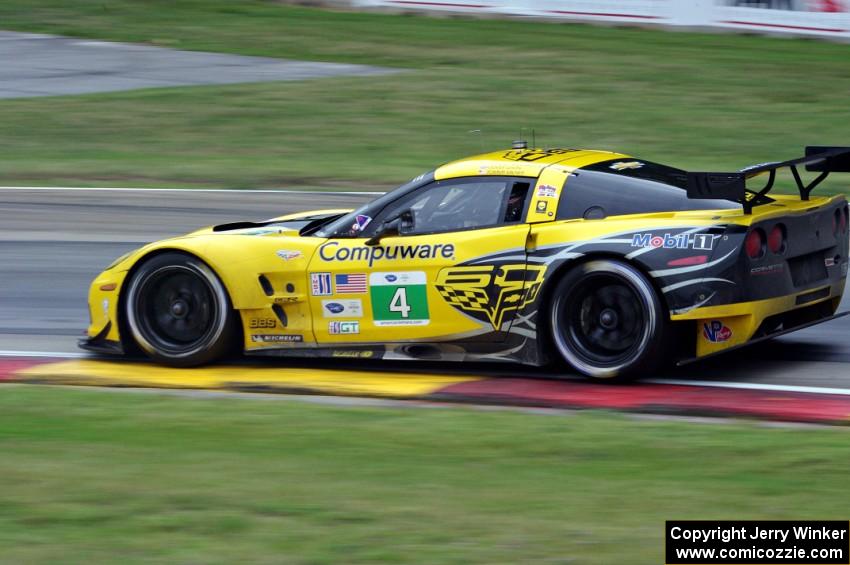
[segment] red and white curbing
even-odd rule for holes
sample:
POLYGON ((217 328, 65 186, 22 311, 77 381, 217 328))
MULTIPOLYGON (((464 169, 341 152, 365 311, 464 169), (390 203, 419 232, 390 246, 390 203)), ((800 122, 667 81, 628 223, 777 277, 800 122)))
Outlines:
MULTIPOLYGON (((838 425, 850 424, 850 390, 841 389, 748 383, 697 381, 654 381, 622 385, 604 384, 578 380, 556 380, 503 377, 499 378, 458 375, 457 380, 446 379, 412 392, 398 392, 404 389, 387 385, 385 390, 373 388, 362 396, 460 403, 494 404, 510 406, 528 406, 573 409, 598 409, 683 416, 713 416, 838 425)), ((39 384, 69 384, 61 371, 67 368, 70 356, 48 353, 0 352, 0 381, 39 384), (38 366, 38 376, 34 378, 27 375, 38 366), (51 377, 51 366, 57 366, 55 377, 51 377), (4 354, 19 353, 15 357, 4 354)), ((232 375, 226 380, 208 387, 214 389, 244 390, 247 384, 254 386, 261 384, 264 392, 293 393, 292 381, 283 386, 279 383, 259 383, 251 368, 245 368, 242 377, 232 375)), ((306 380, 296 389, 307 394, 328 394, 348 396, 353 394, 348 387, 311 389, 312 381, 306 380)), ((192 369, 174 370, 174 381, 169 382, 170 388, 182 388, 181 379, 186 388, 199 388, 192 381, 192 369)), ((90 378, 73 381, 88 386, 128 386, 104 376, 92 374, 90 378)), ((394 379, 420 379, 429 375, 412 373, 397 375, 394 379)), ((323 366, 309 371, 314 375, 332 371, 323 366)), ((363 371, 362 375, 367 379, 376 373, 363 371)), ((88 359, 85 363, 99 363, 88 359)))

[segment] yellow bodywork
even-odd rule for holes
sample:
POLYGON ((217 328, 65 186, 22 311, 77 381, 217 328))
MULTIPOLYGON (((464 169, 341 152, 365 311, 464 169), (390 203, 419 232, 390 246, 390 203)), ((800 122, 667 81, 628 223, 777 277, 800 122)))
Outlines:
MULTIPOLYGON (((554 220, 563 185, 574 170, 606 160, 629 157, 623 154, 600 151, 551 151, 519 150, 490 153, 446 164, 433 173, 437 180, 471 176, 519 176, 536 178, 525 223, 443 234, 388 237, 380 243, 387 248, 397 245, 429 247, 429 252, 370 265, 368 254, 357 258, 366 241, 360 238, 331 240, 318 237, 303 237, 288 229, 260 235, 216 233, 210 227, 180 237, 151 243, 127 255, 97 277, 91 287, 89 297, 91 317, 88 336, 101 335, 107 341, 119 342, 119 297, 132 268, 150 254, 172 249, 195 255, 209 265, 221 279, 242 319, 245 350, 295 348, 432 341, 445 342, 499 328, 502 311, 488 311, 489 323, 473 318, 452 305, 434 282, 445 281, 457 265, 479 257, 511 250, 521 253, 538 248, 642 229, 648 225, 679 226, 711 226, 720 223, 746 226, 769 217, 794 215, 831 202, 832 198, 818 197, 803 203, 796 197, 777 196, 775 204, 759 207, 753 215, 745 215, 741 209, 692 211, 617 216, 603 220, 554 220), (370 291, 378 279, 414 273, 409 282, 414 287, 424 281, 427 313, 408 324, 382 323, 374 317, 375 308, 388 306, 374 304, 372 291, 317 296, 312 290, 313 275, 326 273, 332 276, 366 274, 370 291), (344 320, 325 310, 327 300, 346 304, 346 320, 359 323, 356 335, 330 331, 333 322, 344 320), (282 307, 288 320, 286 328, 276 321, 275 305, 282 307), (267 278, 275 292, 268 296, 258 280, 259 274, 267 278), (258 341, 254 335, 297 336, 276 341, 258 341), (323 261, 331 256, 348 260, 323 261), (555 191, 538 189, 549 186, 555 191)), ((671 314, 671 320, 720 320, 733 329, 733 338, 721 344, 701 340, 697 323, 697 356, 704 356, 748 341, 766 316, 796 308, 793 296, 769 300, 696 308, 684 314, 671 314)), ((522 305, 513 304, 510 286, 506 282, 503 310, 522 305)), ((844 290, 837 285, 824 300, 834 300, 844 290)), ((305 212, 277 218, 283 220, 300 218, 317 212, 305 212)), ((524 268, 523 260, 517 259, 518 268, 524 268)))

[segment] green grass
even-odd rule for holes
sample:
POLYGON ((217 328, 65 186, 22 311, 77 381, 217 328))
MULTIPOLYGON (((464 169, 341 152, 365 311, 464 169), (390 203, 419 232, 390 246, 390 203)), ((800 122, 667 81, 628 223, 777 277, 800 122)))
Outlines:
POLYGON ((779 429, 750 424, 701 424, 642 420, 600 412, 552 416, 461 409, 344 408, 280 401, 196 398, 5 385, 0 396, 0 560, 9 563, 112 563, 116 562, 251 563, 661 563, 665 519, 845 519, 849 500, 845 462, 850 458, 846 429, 779 429))
MULTIPOLYGON (((391 186, 445 161, 485 149, 504 148, 522 128, 535 129, 540 145, 614 149, 688 168, 728 170, 752 163, 798 156, 806 143, 849 144, 850 46, 811 41, 508 21, 446 19, 323 11, 248 0, 145 1, 127 0, 8 0, 0 4, 1 28, 147 43, 178 48, 315 60, 379 64, 407 70, 386 77, 325 79, 302 82, 165 89, 46 99, 0 100, 0 184, 240 186, 342 186, 365 189, 391 186)), ((839 181, 826 188, 836 190, 846 186, 839 181)))

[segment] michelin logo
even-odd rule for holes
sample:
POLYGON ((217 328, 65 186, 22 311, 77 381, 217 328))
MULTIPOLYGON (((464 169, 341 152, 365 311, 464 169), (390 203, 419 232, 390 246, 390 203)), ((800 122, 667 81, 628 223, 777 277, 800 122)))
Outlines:
POLYGON ((674 235, 668 234, 661 236, 649 234, 634 234, 631 245, 633 247, 644 248, 685 249, 712 251, 714 242, 714 236, 710 234, 698 234, 678 234, 674 235))

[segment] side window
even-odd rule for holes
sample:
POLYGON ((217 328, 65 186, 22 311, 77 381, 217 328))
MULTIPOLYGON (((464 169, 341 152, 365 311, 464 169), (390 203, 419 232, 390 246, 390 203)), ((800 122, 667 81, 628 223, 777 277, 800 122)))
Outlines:
POLYGON ((525 215, 524 214, 530 188, 532 183, 526 180, 517 180, 512 182, 511 189, 505 209, 504 220, 506 224, 521 222, 525 215))
POLYGON ((404 231, 404 235, 413 235, 465 230, 493 226, 521 221, 532 181, 528 179, 516 179, 500 177, 473 177, 435 182, 389 206, 380 214, 380 221, 387 221, 409 210, 413 213, 414 226, 404 231))
POLYGON ((686 173, 680 170, 644 161, 620 159, 602 162, 577 170, 568 177, 563 188, 556 219, 600 219, 610 216, 643 213, 668 212, 701 209, 727 209, 735 207, 733 203, 723 200, 688 200, 686 189, 686 173))

